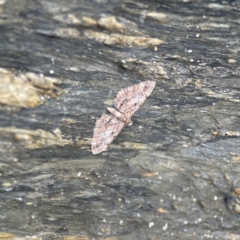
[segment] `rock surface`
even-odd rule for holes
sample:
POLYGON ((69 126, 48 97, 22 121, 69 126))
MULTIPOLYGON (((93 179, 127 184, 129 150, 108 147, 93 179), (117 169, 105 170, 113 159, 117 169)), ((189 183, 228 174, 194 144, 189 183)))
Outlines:
POLYGON ((239 186, 240 158, 240 90, 239 85, 240 69, 239 65, 240 1, 192 1, 188 0, 150 1, 116 1, 96 0, 92 1, 0 0, 0 153, 0 239, 144 239, 240 239, 240 190, 239 186), (89 149, 96 119, 110 106, 117 92, 121 89, 146 80, 155 80, 157 84, 150 97, 132 118, 133 125, 125 128, 106 151, 94 157, 89 149))

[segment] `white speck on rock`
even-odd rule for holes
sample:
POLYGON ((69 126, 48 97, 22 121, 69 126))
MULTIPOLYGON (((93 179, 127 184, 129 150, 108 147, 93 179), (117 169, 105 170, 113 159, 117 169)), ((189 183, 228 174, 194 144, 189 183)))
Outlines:
POLYGON ((228 59, 228 61, 227 59, 228 63, 234 63, 238 62, 234 59, 228 59))
POLYGON ((165 223, 164 227, 163 225, 163 230, 165 230, 166 231, 168 227, 168 223, 165 223))
POLYGON ((154 226, 154 222, 150 222, 149 224, 149 228, 153 227, 154 226))

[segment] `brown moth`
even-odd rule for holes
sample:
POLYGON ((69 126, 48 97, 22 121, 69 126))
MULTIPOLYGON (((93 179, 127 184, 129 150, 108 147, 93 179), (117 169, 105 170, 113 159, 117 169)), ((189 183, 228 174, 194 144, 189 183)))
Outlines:
POLYGON ((99 153, 105 150, 116 137, 120 132, 125 125, 129 126, 132 125, 131 116, 137 111, 154 89, 156 82, 154 81, 145 81, 127 88, 120 90, 114 100, 114 105, 115 109, 113 108, 107 108, 111 115, 103 114, 96 122, 94 130, 94 133, 91 146, 92 152, 94 155, 99 153))

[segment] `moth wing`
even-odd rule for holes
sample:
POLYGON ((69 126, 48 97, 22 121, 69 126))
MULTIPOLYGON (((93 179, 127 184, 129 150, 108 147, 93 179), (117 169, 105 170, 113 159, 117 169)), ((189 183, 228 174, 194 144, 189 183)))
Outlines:
POLYGON ((105 113, 102 117, 97 120, 95 125, 93 138, 92 141, 91 146, 92 152, 94 155, 99 153, 105 150, 121 131, 125 124, 114 116, 112 115, 106 115, 105 113))
POLYGON ((117 110, 127 116, 130 117, 136 112, 145 101, 154 89, 156 82, 154 81, 146 81, 140 83, 121 90, 122 91, 119 91, 115 99, 114 100, 114 105, 117 110))

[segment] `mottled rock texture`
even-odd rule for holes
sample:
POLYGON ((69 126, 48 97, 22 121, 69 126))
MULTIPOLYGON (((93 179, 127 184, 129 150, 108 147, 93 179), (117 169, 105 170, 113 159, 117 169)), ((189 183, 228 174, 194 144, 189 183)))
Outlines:
POLYGON ((183 0, 133 0, 114 1, 100 0, 87 1, 81 0, 58 1, 38 0, 0 0, 0 239, 109 239, 127 240, 166 239, 240 239, 240 180, 240 91, 239 43, 240 1, 203 0, 199 1, 183 0), (117 92, 121 89, 146 80, 156 81, 156 86, 150 97, 132 118, 133 125, 124 129, 106 151, 96 156, 92 155, 90 145, 96 120, 110 107, 117 92))

